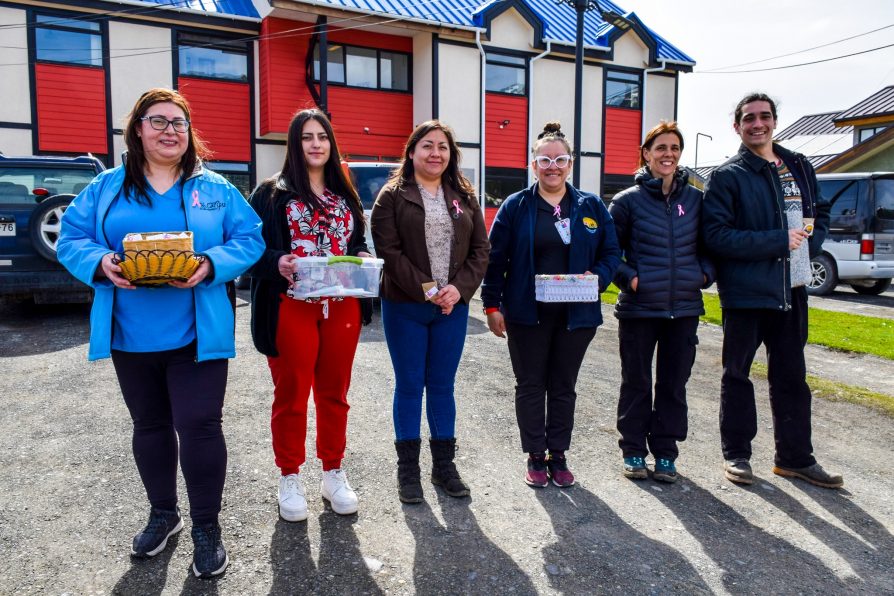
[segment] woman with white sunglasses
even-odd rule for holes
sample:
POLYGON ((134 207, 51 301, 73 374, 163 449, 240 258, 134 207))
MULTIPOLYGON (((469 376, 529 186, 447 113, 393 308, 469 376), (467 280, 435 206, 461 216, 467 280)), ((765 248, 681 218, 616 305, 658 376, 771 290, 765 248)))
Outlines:
POLYGON ((535 274, 597 274, 600 294, 611 281, 620 261, 620 251, 610 215, 599 196, 578 190, 567 182, 573 163, 571 148, 557 121, 545 125, 533 148, 532 167, 537 179, 532 186, 510 196, 500 207, 490 233, 490 260, 481 293, 490 330, 499 337, 508 337, 508 348, 516 379, 515 404, 523 451, 528 454, 525 482, 533 487, 546 487, 550 481, 562 488, 572 486, 576 480, 567 465, 566 453, 570 447, 576 399, 576 381, 586 351, 603 319, 599 302, 538 302, 535 298, 535 274))

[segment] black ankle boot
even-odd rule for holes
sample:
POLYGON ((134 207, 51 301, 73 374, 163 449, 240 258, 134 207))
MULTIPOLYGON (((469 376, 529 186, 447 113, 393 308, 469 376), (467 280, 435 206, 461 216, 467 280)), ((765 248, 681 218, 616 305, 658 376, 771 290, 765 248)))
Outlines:
POLYGON ((398 473, 399 500, 404 503, 419 503, 423 501, 423 491, 421 483, 421 474, 419 464, 419 460, 421 445, 421 439, 394 441, 398 457, 398 473))
POLYGON ((434 485, 442 487, 449 496, 456 497, 470 496, 470 489, 462 480, 455 466, 454 461, 456 446, 456 438, 448 439, 429 439, 433 462, 431 480, 434 485))

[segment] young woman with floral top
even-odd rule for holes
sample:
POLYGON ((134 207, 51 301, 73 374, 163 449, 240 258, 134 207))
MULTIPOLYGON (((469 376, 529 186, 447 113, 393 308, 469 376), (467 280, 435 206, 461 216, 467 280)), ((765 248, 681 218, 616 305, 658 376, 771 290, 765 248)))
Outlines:
POLYGON ((371 256, 364 240, 365 221, 361 201, 340 166, 340 156, 330 122, 320 110, 301 110, 291 121, 288 132, 286 158, 281 172, 260 184, 249 201, 262 219, 266 251, 251 271, 252 338, 258 350, 267 355, 274 385, 271 426, 274 456, 281 473, 278 496, 280 517, 291 522, 307 519, 308 509, 300 469, 305 460, 307 404, 312 389, 316 408, 317 454, 323 465, 321 493, 336 513, 347 515, 358 511, 358 499, 340 466, 345 453, 348 410, 347 394, 362 322, 369 323, 368 304, 355 298, 298 299, 291 289, 296 258, 311 256, 371 256))

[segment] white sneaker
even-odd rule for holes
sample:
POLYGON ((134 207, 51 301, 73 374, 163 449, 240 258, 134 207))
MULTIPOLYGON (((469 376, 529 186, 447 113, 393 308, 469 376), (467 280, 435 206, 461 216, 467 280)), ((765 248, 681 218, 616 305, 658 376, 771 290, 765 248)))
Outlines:
POLYGON ((348 515, 356 513, 358 509, 358 498, 356 494, 349 484, 345 474, 340 468, 335 470, 324 471, 322 476, 321 489, 322 496, 325 500, 329 501, 332 508, 336 513, 343 515, 348 515))
POLYGON ((279 504, 279 514, 285 520, 291 522, 296 522, 305 520, 308 516, 308 508, 303 484, 298 474, 289 474, 291 475, 281 476, 279 486, 278 496, 279 504))

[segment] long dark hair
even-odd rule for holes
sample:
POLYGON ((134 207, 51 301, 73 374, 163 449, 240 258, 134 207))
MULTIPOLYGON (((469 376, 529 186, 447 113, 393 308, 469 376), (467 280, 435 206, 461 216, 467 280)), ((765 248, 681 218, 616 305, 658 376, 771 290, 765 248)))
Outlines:
POLYGON ((424 122, 415 128, 406 142, 400 167, 394 171, 388 181, 388 185, 400 186, 414 183, 415 173, 412 159, 409 154, 414 152, 417 144, 428 134, 435 130, 440 130, 446 135, 450 153, 448 165, 442 176, 442 185, 468 197, 474 197, 476 193, 472 183, 463 175, 459 166, 461 155, 452 128, 439 120, 435 119, 424 122))
MULTIPOLYGON (((124 134, 127 153, 124 163, 125 173, 123 187, 123 193, 125 197, 133 196, 138 204, 152 205, 148 190, 148 183, 145 177, 146 159, 142 141, 138 133, 142 119, 154 104, 169 102, 175 104, 183 111, 186 119, 191 120, 190 106, 185 98, 176 91, 164 88, 153 88, 142 94, 128 116, 124 134)), ((188 140, 187 148, 179 163, 181 177, 191 175, 204 159, 210 155, 210 151, 198 135, 194 127, 190 126, 186 133, 188 140)))
POLYGON ((322 126, 330 141, 330 156, 324 167, 324 183, 327 189, 346 200, 354 216, 355 222, 354 234, 365 235, 365 221, 362 203, 357 192, 342 168, 339 149, 331 123, 324 113, 318 109, 305 109, 295 114, 290 122, 287 138, 286 155, 281 172, 272 179, 275 183, 275 191, 269 208, 279 209, 295 196, 313 210, 318 211, 323 210, 323 205, 312 189, 302 144, 302 135, 305 124, 311 119, 315 120, 322 126))

